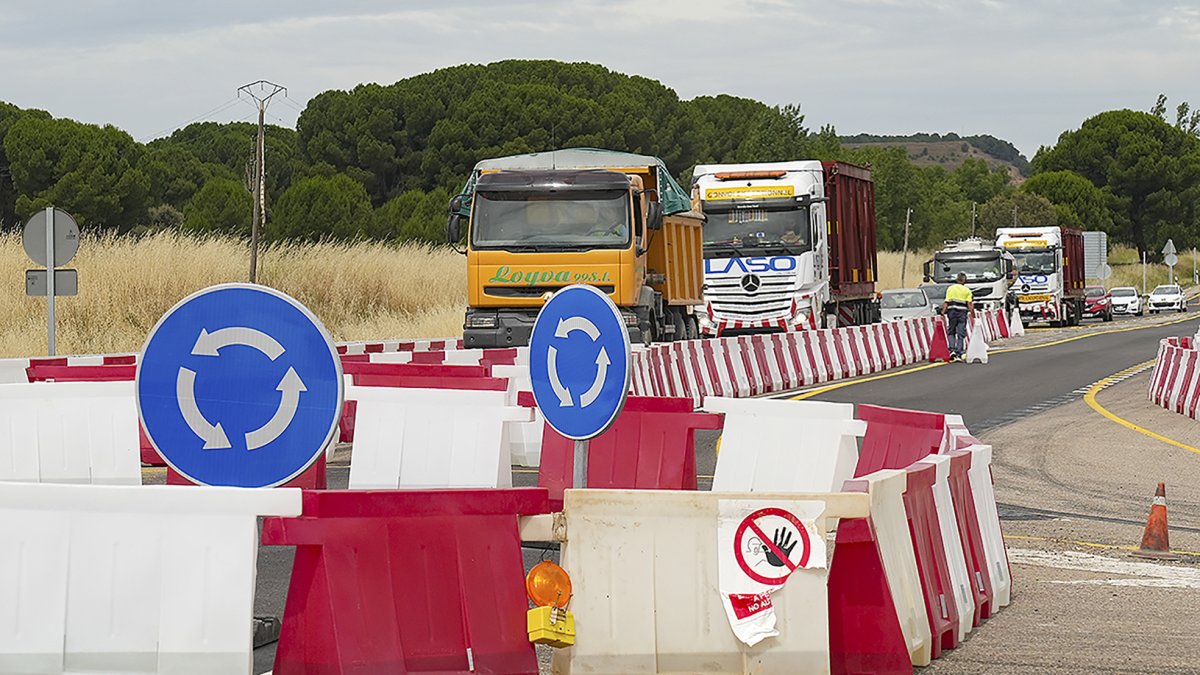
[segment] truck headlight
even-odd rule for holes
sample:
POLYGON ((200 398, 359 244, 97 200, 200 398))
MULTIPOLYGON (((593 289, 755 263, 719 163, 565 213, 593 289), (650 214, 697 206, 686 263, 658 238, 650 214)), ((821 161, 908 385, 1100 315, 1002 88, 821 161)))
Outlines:
POLYGON ((466 317, 465 327, 472 329, 481 329, 496 328, 498 324, 497 316, 492 314, 474 314, 466 317))
POLYGON ((635 328, 639 326, 639 320, 636 314, 632 314, 627 313, 623 314, 624 322, 627 327, 635 327, 635 328))

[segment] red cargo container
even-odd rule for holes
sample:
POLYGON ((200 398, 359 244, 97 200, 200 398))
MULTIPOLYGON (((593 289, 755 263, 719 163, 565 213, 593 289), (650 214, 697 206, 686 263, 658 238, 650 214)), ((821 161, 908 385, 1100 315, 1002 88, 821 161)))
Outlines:
POLYGON ((860 325, 879 321, 879 311, 875 296, 875 288, 877 264, 875 202, 874 187, 870 169, 842 162, 822 162, 825 178, 826 211, 828 220, 829 268, 832 307, 827 308, 827 314, 837 314, 839 325, 860 325))
POLYGON ((1061 228, 1063 260, 1063 297, 1078 298, 1081 302, 1085 292, 1084 240, 1082 231, 1066 228, 1061 228))

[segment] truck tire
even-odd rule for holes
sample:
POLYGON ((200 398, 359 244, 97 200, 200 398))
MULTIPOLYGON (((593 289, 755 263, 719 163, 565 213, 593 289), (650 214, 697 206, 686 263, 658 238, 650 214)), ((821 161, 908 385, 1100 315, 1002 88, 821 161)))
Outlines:
POLYGON ((694 315, 688 314, 685 317, 685 323, 687 328, 686 335, 686 340, 695 340, 700 338, 698 322, 697 318, 694 315))
POLYGON ((672 341, 682 341, 688 339, 688 333, 686 317, 681 309, 675 308, 668 309, 674 331, 670 339, 672 341))

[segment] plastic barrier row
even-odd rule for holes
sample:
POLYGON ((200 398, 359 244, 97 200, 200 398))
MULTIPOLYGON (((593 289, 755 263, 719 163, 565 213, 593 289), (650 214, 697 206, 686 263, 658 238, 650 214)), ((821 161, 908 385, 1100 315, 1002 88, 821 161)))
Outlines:
MULTIPOLYGON (((565 509, 554 530, 563 544, 563 561, 576 583, 577 645, 555 658, 591 672, 743 672, 747 669, 794 672, 905 672, 959 643, 966 633, 1008 602, 1010 581, 991 485, 990 448, 976 443, 956 416, 861 406, 856 420, 850 405, 811 402, 711 399, 706 413, 693 412, 689 399, 633 399, 613 428, 592 442, 589 483, 610 490, 562 491, 570 475, 570 444, 548 436, 539 489, 307 492, 302 517, 267 520, 263 542, 299 547, 275 672, 538 671, 523 625, 522 569, 517 516, 545 513, 561 500, 565 509), (727 628, 718 588, 713 515, 723 500, 734 499, 822 503, 817 528, 838 527, 832 561, 793 577, 773 598, 779 637, 758 648, 739 643, 727 628), (725 426, 713 493, 695 492, 693 431, 725 426)), ((520 413, 501 390, 432 390, 379 387, 365 394, 363 453, 356 445, 351 471, 356 487, 445 487, 463 481, 503 485, 504 451, 497 428, 520 413), (462 442, 430 439, 431 414, 463 431, 462 442), (399 435, 392 435, 372 420, 401 418, 399 435), (376 395, 393 403, 375 412, 376 395)), ((171 644, 160 637, 156 648, 139 632, 136 644, 118 640, 111 646, 113 670, 152 669, 171 644)), ((91 628, 68 622, 57 642, 66 660, 99 658, 73 641, 91 628)), ((227 562, 241 616, 221 615, 232 627, 249 621, 244 567, 227 562)), ((154 548, 127 549, 140 580, 158 578, 154 548)), ((115 616, 132 626, 150 625, 158 595, 115 616)), ((23 576, 20 584, 49 592, 58 578, 23 576)), ((78 510, 108 514, 81 495, 67 500, 78 510)), ((0 650, 0 671, 6 654, 28 655, 14 644, 0 650)), ((113 516, 120 527, 146 528, 141 522, 113 516)), ((130 504, 139 517, 162 510, 130 504)), ((94 528, 97 540, 111 536, 103 523, 94 528)), ((9 528, 27 518, 0 518, 9 528)), ((66 391, 65 385, 22 385, 66 391)), ((87 578, 102 590, 111 581, 87 578)), ((225 672, 200 663, 196 671, 225 672)), ((87 386, 128 387, 121 382, 87 386)))
POLYGON ((928 317, 863 326, 657 344, 634 354, 632 391, 639 395, 686 396, 698 401, 705 396, 748 397, 871 373, 924 360, 928 355, 936 317, 928 317))
POLYGON ((1160 341, 1148 390, 1149 399, 1158 406, 1197 419, 1200 408, 1200 351, 1196 347, 1195 339, 1191 337, 1170 337, 1160 341))

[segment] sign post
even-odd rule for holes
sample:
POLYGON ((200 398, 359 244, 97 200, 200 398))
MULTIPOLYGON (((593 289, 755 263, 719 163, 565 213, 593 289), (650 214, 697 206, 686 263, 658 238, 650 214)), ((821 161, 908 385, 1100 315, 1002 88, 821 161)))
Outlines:
POLYGON ((249 284, 225 284, 204 289, 184 299, 162 317, 149 336, 136 372, 136 399, 140 417, 151 443, 172 469, 197 484, 245 487, 271 487, 281 485, 300 475, 323 454, 337 431, 344 396, 341 363, 331 338, 319 320, 300 303, 275 289, 249 284))
POLYGON ((631 369, 631 347, 627 329, 620 311, 604 293, 589 285, 572 285, 559 290, 546 302, 535 321, 530 340, 530 375, 535 402, 552 428, 563 436, 574 440, 573 488, 587 487, 588 441, 604 432, 615 420, 623 408, 628 394, 631 369))
POLYGON ((57 295, 74 295, 77 291, 77 277, 74 270, 62 270, 65 279, 60 278, 58 267, 67 264, 74 256, 78 249, 79 237, 78 225, 67 212, 51 206, 34 214, 27 222, 22 234, 22 245, 31 260, 46 267, 46 271, 30 270, 26 273, 26 295, 47 295, 48 355, 53 356, 56 352, 56 306, 55 299, 57 295))
POLYGON ((1175 283, 1174 268, 1178 261, 1177 252, 1172 239, 1168 239, 1163 250, 1164 258, 1164 262, 1169 268, 1170 283, 1175 283))

